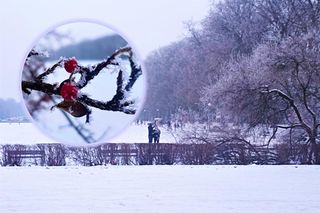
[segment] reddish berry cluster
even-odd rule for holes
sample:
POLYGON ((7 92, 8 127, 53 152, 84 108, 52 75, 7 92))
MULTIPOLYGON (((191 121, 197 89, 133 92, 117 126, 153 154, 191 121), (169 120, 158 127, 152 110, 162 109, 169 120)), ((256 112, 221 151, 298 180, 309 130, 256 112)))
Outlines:
POLYGON ((75 58, 71 58, 67 60, 64 62, 64 67, 67 72, 70 73, 74 72, 78 65, 78 63, 76 59, 75 58))
POLYGON ((73 84, 71 83, 65 83, 61 86, 60 91, 60 95, 65 99, 63 100, 70 101, 75 100, 77 97, 79 89, 73 84))

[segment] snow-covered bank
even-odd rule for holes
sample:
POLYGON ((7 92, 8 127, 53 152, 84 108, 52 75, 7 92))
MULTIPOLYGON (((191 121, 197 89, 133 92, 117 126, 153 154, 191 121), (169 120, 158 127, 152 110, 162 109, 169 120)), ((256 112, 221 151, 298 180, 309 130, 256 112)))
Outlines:
POLYGON ((254 166, 142 166, 72 167, 0 167, 0 212, 23 212, 27 213, 58 212, 154 212, 217 212, 222 213, 251 212, 268 213, 272 212, 291 213, 301 212, 312 213, 320 211, 320 184, 319 180, 320 166, 254 166))

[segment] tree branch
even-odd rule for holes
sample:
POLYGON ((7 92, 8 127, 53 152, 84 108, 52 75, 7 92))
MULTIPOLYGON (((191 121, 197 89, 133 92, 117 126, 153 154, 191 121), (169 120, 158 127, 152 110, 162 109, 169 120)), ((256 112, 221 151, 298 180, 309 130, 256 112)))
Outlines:
POLYGON ((295 104, 293 99, 281 91, 277 89, 275 89, 269 90, 268 86, 267 86, 263 88, 265 89, 265 91, 261 91, 261 93, 265 93, 269 94, 274 93, 278 95, 282 98, 286 100, 290 105, 293 109, 302 127, 305 128, 308 133, 311 133, 311 129, 303 120, 303 119, 299 110, 295 104))
POLYGON ((294 124, 292 125, 286 125, 288 126, 281 125, 277 125, 274 127, 285 129, 291 129, 300 127, 304 127, 300 124, 294 124))
MULTIPOLYGON (((88 106, 94 107, 102 110, 115 111, 122 112, 128 114, 135 114, 136 110, 131 107, 135 102, 132 100, 126 100, 126 92, 130 92, 137 79, 142 75, 141 67, 136 64, 132 59, 133 55, 131 47, 126 47, 120 49, 116 51, 106 60, 91 67, 84 67, 79 65, 75 72, 71 74, 67 81, 71 81, 74 73, 80 73, 81 76, 79 81, 74 84, 79 90, 87 85, 92 79, 99 74, 101 70, 109 65, 120 65, 114 60, 122 54, 126 54, 130 63, 131 71, 128 82, 124 86, 123 71, 119 70, 117 81, 117 88, 115 94, 111 100, 105 102, 93 99, 84 94, 79 94, 75 101, 78 101, 88 106)), ((55 95, 60 96, 60 92, 58 86, 43 82, 43 79, 48 75, 54 72, 57 67, 60 66, 64 59, 61 59, 55 64, 50 68, 43 73, 37 76, 35 82, 27 81, 22 81, 22 89, 25 93, 30 94, 30 90, 34 90, 39 91, 45 93, 49 95, 55 95)))
POLYGON ((126 48, 122 48, 113 53, 108 59, 96 65, 91 67, 91 69, 90 69, 83 67, 78 71, 81 75, 81 77, 79 81, 77 82, 76 86, 80 89, 86 86, 92 79, 99 74, 101 70, 109 65, 118 65, 118 63, 113 60, 117 59, 115 58, 122 54, 128 54, 129 56, 129 60, 132 56, 132 51, 131 47, 124 47, 126 48))
POLYGON ((309 85, 311 77, 309 76, 308 80, 306 84, 304 84, 300 78, 299 71, 300 62, 298 61, 294 58, 293 60, 295 64, 296 77, 299 84, 302 90, 303 99, 303 103, 307 111, 310 113, 313 120, 313 125, 316 125, 317 122, 316 115, 313 110, 309 107, 307 99, 307 89, 309 85))
POLYGON ((41 81, 48 75, 54 72, 57 67, 61 66, 61 64, 63 61, 63 59, 60 60, 51 67, 48 69, 43 73, 37 76, 36 79, 37 81, 41 81))

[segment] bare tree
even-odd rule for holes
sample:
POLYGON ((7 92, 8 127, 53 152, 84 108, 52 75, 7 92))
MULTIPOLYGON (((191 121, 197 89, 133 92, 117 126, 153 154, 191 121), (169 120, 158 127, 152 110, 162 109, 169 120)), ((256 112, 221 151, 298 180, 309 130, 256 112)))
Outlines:
POLYGON ((267 23, 267 34, 265 35, 265 39, 270 40, 277 40, 293 36, 299 36, 307 33, 314 30, 319 30, 320 1, 316 0, 284 0, 280 1, 274 0, 259 0, 255 2, 255 6, 257 14, 267 23))
POLYGON ((224 109, 232 120, 241 123, 247 124, 249 128, 261 125, 270 127, 290 130, 295 129, 301 129, 308 137, 305 143, 310 145, 308 163, 319 163, 319 155, 317 147, 318 129, 320 125, 319 118, 320 113, 319 108, 320 104, 319 100, 320 94, 319 86, 320 80, 319 48, 320 42, 316 35, 308 34, 303 37, 288 39, 278 44, 270 44, 262 45, 256 50, 252 56, 243 58, 238 61, 231 61, 225 70, 226 74, 224 78, 216 85, 207 87, 204 93, 203 101, 208 101, 217 98, 221 101, 220 107, 224 109))
POLYGON ((68 148, 65 146, 61 144, 45 144, 47 145, 42 144, 37 146, 41 149, 45 150, 46 154, 46 165, 51 166, 65 166, 66 164, 66 160, 68 148))
POLYGON ((99 146, 97 147, 70 147, 69 150, 70 150, 69 155, 70 159, 74 161, 77 165, 78 164, 85 166, 88 166, 103 165, 105 162, 101 155, 99 151, 102 148, 99 146))

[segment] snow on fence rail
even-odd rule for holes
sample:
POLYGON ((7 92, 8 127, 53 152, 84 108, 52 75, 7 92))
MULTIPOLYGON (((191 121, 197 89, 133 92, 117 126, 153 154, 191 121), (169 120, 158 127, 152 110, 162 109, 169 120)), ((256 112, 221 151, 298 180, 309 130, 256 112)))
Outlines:
POLYGON ((292 147, 285 144, 277 145, 272 148, 247 146, 243 144, 236 143, 220 145, 210 144, 147 144, 143 143, 129 144, 119 144, 109 143, 93 147, 73 147, 60 144, 15 145, 4 145, 0 146, 0 163, 2 166, 39 165, 53 166, 76 165, 88 166, 114 164, 117 165, 146 165, 157 164, 162 165, 166 164, 170 165, 175 164, 199 165, 208 164, 282 164, 299 163, 303 164, 307 162, 307 149, 302 145, 292 147))

